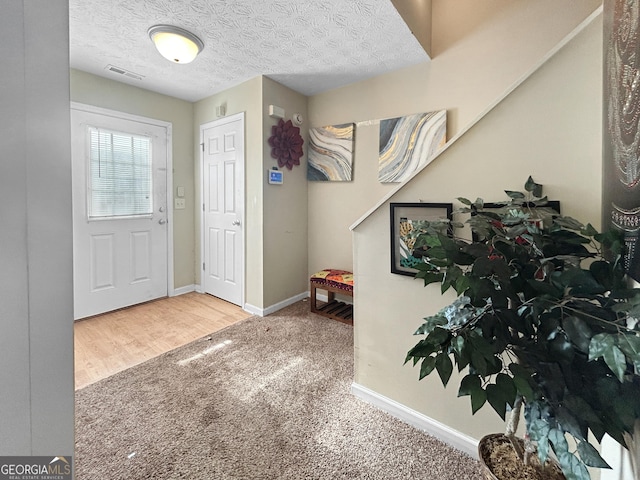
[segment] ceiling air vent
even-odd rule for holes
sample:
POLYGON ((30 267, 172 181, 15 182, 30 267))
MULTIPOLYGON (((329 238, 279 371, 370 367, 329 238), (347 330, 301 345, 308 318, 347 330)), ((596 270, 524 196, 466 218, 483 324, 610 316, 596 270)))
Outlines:
POLYGON ((142 80, 145 76, 131 72, 119 67, 110 64, 105 67, 106 71, 107 70, 114 73, 138 80, 142 80))

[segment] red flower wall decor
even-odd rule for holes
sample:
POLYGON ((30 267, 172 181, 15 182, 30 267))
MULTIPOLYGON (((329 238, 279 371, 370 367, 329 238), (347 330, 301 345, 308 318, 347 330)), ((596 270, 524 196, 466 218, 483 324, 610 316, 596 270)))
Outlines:
POLYGON ((287 167, 290 171, 296 165, 300 165, 300 159, 303 154, 302 146, 304 141, 301 136, 299 127, 293 126, 291 120, 285 121, 281 118, 277 125, 272 126, 272 134, 267 143, 272 147, 271 156, 278 160, 278 167, 287 167))

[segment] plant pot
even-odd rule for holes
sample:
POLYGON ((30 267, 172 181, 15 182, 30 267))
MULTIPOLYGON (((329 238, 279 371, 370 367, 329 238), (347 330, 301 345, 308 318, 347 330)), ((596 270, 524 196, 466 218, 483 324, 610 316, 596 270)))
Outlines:
MULTIPOLYGON (((549 459, 543 469, 536 454, 532 455, 530 465, 525 465, 518 457, 513 448, 509 439, 503 434, 490 434, 481 439, 478 446, 478 451, 483 475, 486 480, 567 480, 556 461, 549 459)), ((515 439, 523 446, 524 442, 521 438, 515 439)))

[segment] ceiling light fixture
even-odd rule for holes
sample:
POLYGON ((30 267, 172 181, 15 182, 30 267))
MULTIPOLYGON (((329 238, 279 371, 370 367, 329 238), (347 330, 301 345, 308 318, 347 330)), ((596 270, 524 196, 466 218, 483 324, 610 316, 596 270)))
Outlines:
POLYGON ((181 64, 190 63, 201 52, 204 47, 203 42, 196 36, 190 32, 181 28, 169 25, 156 25, 149 28, 148 32, 149 36, 154 43, 157 49, 161 55, 172 62, 181 64))

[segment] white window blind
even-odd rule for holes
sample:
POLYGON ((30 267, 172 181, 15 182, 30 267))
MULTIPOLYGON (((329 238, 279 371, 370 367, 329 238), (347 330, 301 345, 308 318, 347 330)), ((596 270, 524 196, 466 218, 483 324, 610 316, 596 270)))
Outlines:
POLYGON ((90 173, 88 193, 88 212, 89 218, 150 215, 153 211, 152 198, 152 164, 151 139, 146 136, 112 131, 90 127, 90 173))

